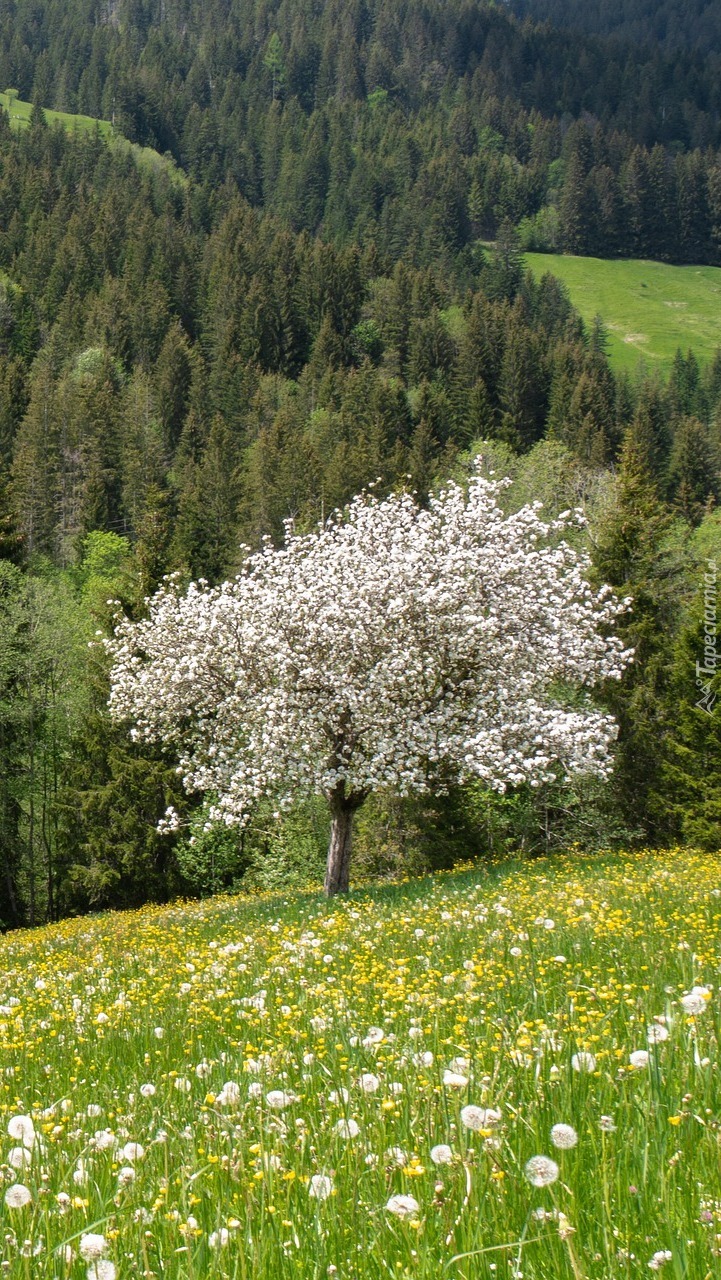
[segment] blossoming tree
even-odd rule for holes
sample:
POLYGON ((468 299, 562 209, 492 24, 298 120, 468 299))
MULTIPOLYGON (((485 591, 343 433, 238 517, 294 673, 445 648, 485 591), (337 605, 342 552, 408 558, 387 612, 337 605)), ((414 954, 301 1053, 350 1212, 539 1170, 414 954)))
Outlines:
POLYGON ((407 493, 380 500, 365 494, 315 532, 301 537, 288 528, 285 548, 249 553, 240 576, 215 588, 193 583, 183 595, 169 579, 151 600, 146 620, 121 620, 108 646, 113 658, 110 706, 115 717, 133 720, 133 736, 175 744, 187 789, 215 794, 214 818, 243 824, 261 796, 273 796, 282 809, 303 793, 326 795, 332 822, 324 891, 329 895, 348 889, 353 815, 372 790, 391 789, 402 795, 476 777, 497 790, 527 781, 534 786, 562 774, 608 772, 615 722, 591 706, 588 689, 597 680, 620 676, 630 656, 608 631, 620 607, 608 587, 594 593, 585 578, 586 559, 560 538, 566 519, 545 524, 537 504, 505 516, 498 503, 500 484, 475 475, 467 491, 451 483, 422 510, 407 493))

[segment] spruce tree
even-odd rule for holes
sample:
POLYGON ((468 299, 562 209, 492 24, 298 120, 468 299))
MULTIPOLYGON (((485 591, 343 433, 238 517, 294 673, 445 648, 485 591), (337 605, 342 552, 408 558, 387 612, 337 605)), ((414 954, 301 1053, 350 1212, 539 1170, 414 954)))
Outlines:
POLYGON ((629 611, 619 619, 618 629, 624 640, 635 651, 634 662, 617 685, 607 688, 606 700, 620 727, 613 782, 621 812, 630 828, 638 832, 653 830, 655 801, 660 785, 659 745, 663 732, 663 712, 668 670, 668 615, 676 568, 664 546, 671 520, 658 495, 648 435, 634 423, 624 436, 619 462, 614 505, 597 530, 592 530, 594 570, 598 580, 612 584, 620 595, 631 597, 629 611))

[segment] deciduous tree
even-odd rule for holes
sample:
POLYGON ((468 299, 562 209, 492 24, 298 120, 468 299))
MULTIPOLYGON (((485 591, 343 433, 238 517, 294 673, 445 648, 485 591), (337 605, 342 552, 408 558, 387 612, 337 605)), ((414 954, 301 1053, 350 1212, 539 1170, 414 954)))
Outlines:
POLYGON ((495 790, 526 782, 537 785, 563 775, 607 772, 615 723, 590 705, 588 686, 599 679, 620 677, 630 655, 608 631, 620 607, 607 587, 595 593, 585 580, 586 561, 561 538, 567 520, 544 523, 535 505, 505 517, 497 504, 501 485, 475 474, 467 491, 452 483, 422 509, 408 493, 381 500, 362 495, 310 536, 288 532, 285 548, 250 555, 239 577, 212 590, 200 581, 182 595, 169 579, 150 602, 149 617, 138 622, 120 621, 108 648, 113 658, 110 708, 117 718, 130 720, 136 738, 175 743, 187 789, 215 793, 214 816, 230 824, 244 823, 261 796, 273 796, 282 810, 304 794, 325 794, 332 818, 325 887, 327 895, 348 889, 353 814, 372 791, 387 790, 404 796, 476 777, 495 790))

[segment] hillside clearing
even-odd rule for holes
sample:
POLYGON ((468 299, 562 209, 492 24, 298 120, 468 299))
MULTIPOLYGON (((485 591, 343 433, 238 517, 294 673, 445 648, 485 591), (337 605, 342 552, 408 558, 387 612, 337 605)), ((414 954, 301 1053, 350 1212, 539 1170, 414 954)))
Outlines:
MULTIPOLYGON (((130 154, 139 166, 154 171, 163 171, 174 181, 184 186, 188 183, 186 176, 170 155, 163 155, 151 148, 132 143, 117 132, 110 121, 43 108, 44 117, 49 126, 60 125, 69 135, 90 136, 98 134, 112 149, 130 154)), ((24 129, 30 126, 33 107, 31 103, 18 99, 11 90, 0 93, 0 107, 8 113, 11 128, 24 129)))
POLYGON ((211 901, 81 919, 3 938, 0 1039, 3 1054, 6 1206, 2 1258, 8 1275, 25 1276, 23 1248, 53 1257, 54 1277, 75 1277, 78 1246, 109 1262, 102 1276, 303 1277, 494 1277, 523 1273, 527 1280, 643 1275, 656 1256, 675 1278, 702 1280, 712 1273, 721 1229, 717 1043, 720 1009, 715 989, 721 952, 720 859, 680 852, 552 861, 449 874, 324 902, 315 894, 211 901))
MULTIPOLYGON (((59 124, 69 133, 94 133, 98 131, 103 138, 109 139, 114 133, 112 122, 77 114, 73 114, 44 108, 44 115, 48 125, 59 124)), ((8 114, 12 128, 24 128, 30 126, 33 104, 21 100, 11 91, 0 92, 0 105, 8 114)))
POLYGON ((526 263, 538 278, 549 271, 567 286, 573 304, 589 326, 600 313, 608 330, 608 355, 615 369, 633 372, 642 360, 649 371, 656 367, 666 374, 678 348, 692 348, 700 361, 710 360, 721 345, 721 268, 671 265, 645 260, 609 260, 587 257, 529 253, 524 255, 526 263))

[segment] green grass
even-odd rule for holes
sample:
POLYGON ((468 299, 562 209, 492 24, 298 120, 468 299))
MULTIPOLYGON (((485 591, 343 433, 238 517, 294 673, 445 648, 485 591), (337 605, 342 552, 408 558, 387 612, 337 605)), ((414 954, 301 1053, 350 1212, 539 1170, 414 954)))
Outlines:
POLYGON ((609 332, 609 356, 615 368, 634 372, 641 359, 648 369, 658 368, 667 373, 677 349, 692 348, 701 362, 710 359, 721 345, 721 268, 669 265, 643 260, 616 260, 528 253, 524 260, 538 278, 547 271, 564 281, 574 305, 588 324, 600 313, 609 332))
MULTIPOLYGON (((103 138, 108 139, 113 136, 113 127, 111 122, 80 115, 45 109, 43 110, 48 125, 59 124, 69 133, 94 133, 97 129, 103 138)), ((32 104, 9 95, 7 91, 0 93, 0 106, 9 114, 11 126, 17 128, 29 127, 32 110, 32 104)))
MULTIPOLYGON (((147 170, 164 172, 181 185, 187 185, 187 177, 170 156, 164 156, 153 149, 132 143, 116 132, 111 122, 82 115, 63 112, 44 108, 44 116, 49 126, 59 125, 70 135, 92 135, 97 132, 104 141, 115 150, 131 154, 138 166, 147 170)), ((32 113, 32 104, 19 99, 9 92, 0 92, 0 107, 8 113, 12 128, 21 129, 29 127, 32 113)))
POLYGON ((83 1234, 101 1233, 106 1262, 96 1277, 237 1280, 447 1280, 622 1280, 649 1275, 648 1263, 663 1250, 665 1280, 711 1280, 718 1272, 721 1205, 718 971, 721 958, 720 858, 676 852, 561 859, 435 876, 326 903, 316 893, 225 899, 75 920, 0 940, 0 1126, 3 1131, 0 1264, 8 1277, 83 1280, 83 1234), (555 1161, 559 1176, 547 1186, 530 1185, 526 1163, 539 1154, 555 1161), (550 1131, 558 1124, 574 1127, 578 1145, 558 1150, 550 1131), (697 1016, 688 1015, 680 1000, 696 984, 706 987, 697 1016), (396 1195, 412 1196, 405 1218, 392 1213, 396 1195))

